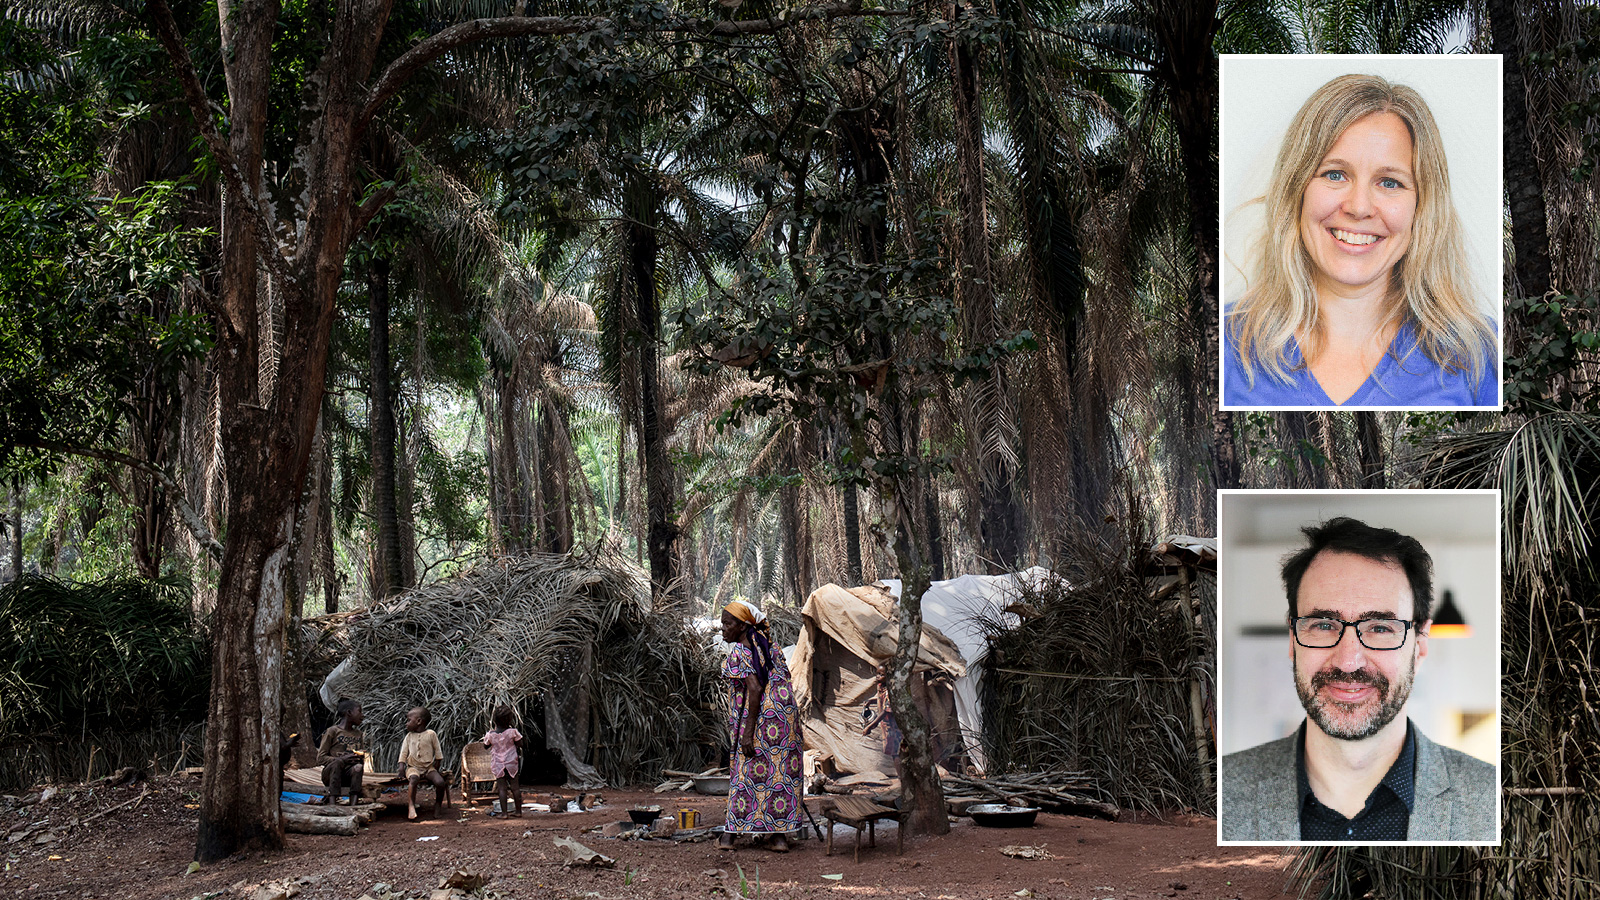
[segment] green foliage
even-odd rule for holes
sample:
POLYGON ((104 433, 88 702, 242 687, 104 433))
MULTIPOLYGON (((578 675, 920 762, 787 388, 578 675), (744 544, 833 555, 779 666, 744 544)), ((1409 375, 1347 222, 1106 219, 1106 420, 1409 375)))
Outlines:
POLYGON ((73 733, 106 729, 131 732, 168 717, 195 722, 204 716, 208 677, 207 643, 192 614, 188 583, 171 577, 153 583, 137 579, 113 579, 90 583, 73 583, 45 577, 26 576, 0 587, 0 737, 42 732, 73 733))
POLYGON ((1531 413, 1553 407, 1575 411, 1600 412, 1600 394, 1588 389, 1582 372, 1600 361, 1600 292, 1531 298, 1508 297, 1505 302, 1507 316, 1520 322, 1524 328, 1525 340, 1522 353, 1506 358, 1505 404, 1508 410, 1531 413))
POLYGON ((754 867, 751 875, 747 876, 741 865, 736 865, 739 880, 738 887, 738 897, 753 900, 758 900, 762 895, 762 889, 759 866, 754 867))
POLYGON ((1258 460, 1269 469, 1284 467, 1291 469, 1302 460, 1321 468, 1329 466, 1329 460, 1321 448, 1309 440, 1299 439, 1290 450, 1279 447, 1278 424, 1272 413, 1257 411, 1246 412, 1243 419, 1244 455, 1258 460))
POLYGON ((484 453, 465 449, 453 454, 428 442, 423 444, 417 460, 418 490, 416 518, 433 526, 444 540, 452 543, 481 542, 484 538, 484 513, 482 500, 488 493, 484 453))
POLYGON ((181 226, 175 214, 188 188, 171 182, 151 183, 129 197, 95 197, 93 183, 101 168, 96 142, 100 128, 98 106, 65 90, 19 89, 20 77, 49 58, 46 50, 14 25, 4 24, 7 76, 0 83, 0 255, 0 469, 49 469, 58 457, 27 448, 93 447, 108 444, 119 431, 133 394, 143 386, 170 384, 183 364, 210 349, 202 318, 178 312, 176 299, 186 276, 197 270, 199 246, 209 233, 181 226))

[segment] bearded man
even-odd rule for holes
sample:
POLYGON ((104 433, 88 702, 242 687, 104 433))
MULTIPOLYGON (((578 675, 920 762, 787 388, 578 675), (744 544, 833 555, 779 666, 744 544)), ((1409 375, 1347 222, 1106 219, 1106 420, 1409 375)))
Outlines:
POLYGON ((1404 713, 1416 673, 1427 655, 1432 597, 1432 558, 1416 539, 1341 516, 1302 530, 1309 544, 1283 560, 1282 577, 1287 596, 1291 657, 1296 688, 1307 717, 1294 735, 1223 757, 1220 771, 1219 833, 1225 841, 1438 842, 1492 842, 1495 836, 1497 783, 1494 766, 1430 741, 1404 713))

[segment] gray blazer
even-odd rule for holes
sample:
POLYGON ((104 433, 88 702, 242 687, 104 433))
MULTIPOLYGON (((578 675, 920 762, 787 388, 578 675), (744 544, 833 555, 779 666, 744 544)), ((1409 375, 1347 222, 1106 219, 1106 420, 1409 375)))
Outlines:
MULTIPOLYGON (((1494 766, 1430 741, 1413 723, 1416 740, 1415 791, 1407 838, 1408 842, 1494 841, 1496 828, 1496 801, 1499 787, 1494 766)), ((1221 839, 1245 841, 1299 841, 1295 735, 1224 756, 1219 774, 1221 783, 1219 813, 1221 839)))

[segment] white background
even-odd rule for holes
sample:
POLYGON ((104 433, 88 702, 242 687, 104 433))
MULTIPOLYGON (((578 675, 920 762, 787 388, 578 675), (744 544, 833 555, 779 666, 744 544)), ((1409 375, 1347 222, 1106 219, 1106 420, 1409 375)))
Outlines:
POLYGON ((1471 638, 1430 640, 1428 656, 1419 662, 1408 713, 1424 733, 1437 742, 1498 764, 1498 717, 1463 741, 1456 737, 1460 711, 1499 711, 1499 571, 1497 498, 1493 492, 1405 491, 1219 492, 1219 665, 1218 750, 1223 755, 1282 737, 1296 729, 1305 714, 1293 688, 1286 600, 1280 573, 1282 557, 1306 545, 1299 528, 1344 514, 1377 527, 1389 527, 1418 539, 1433 557, 1435 611, 1448 588, 1473 632, 1471 638), (1242 632, 1248 626, 1276 626, 1280 634, 1270 637, 1245 636, 1242 632))
POLYGON ((1459 55, 1393 56, 1223 56, 1220 63, 1220 170, 1223 299, 1226 306, 1245 292, 1250 246, 1260 231, 1265 206, 1249 202, 1264 195, 1279 146, 1292 118, 1313 91, 1337 75, 1374 74, 1415 89, 1427 103, 1437 123, 1445 149, 1456 210, 1463 223, 1473 282, 1485 312, 1496 320, 1500 319, 1502 218, 1502 83, 1499 57, 1459 55))

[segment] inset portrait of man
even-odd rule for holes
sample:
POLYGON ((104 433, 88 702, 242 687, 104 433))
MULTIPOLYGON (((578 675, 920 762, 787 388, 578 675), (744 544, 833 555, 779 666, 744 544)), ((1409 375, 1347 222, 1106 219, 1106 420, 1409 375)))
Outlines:
POLYGON ((1427 678, 1435 601, 1433 559, 1418 539, 1347 516, 1336 516, 1301 528, 1305 544, 1281 560, 1280 576, 1287 604, 1284 612, 1293 686, 1305 717, 1292 735, 1224 756, 1220 766, 1219 833, 1223 841, 1332 842, 1487 842, 1496 836, 1498 782, 1495 766, 1432 741, 1407 712, 1417 680, 1427 678))

